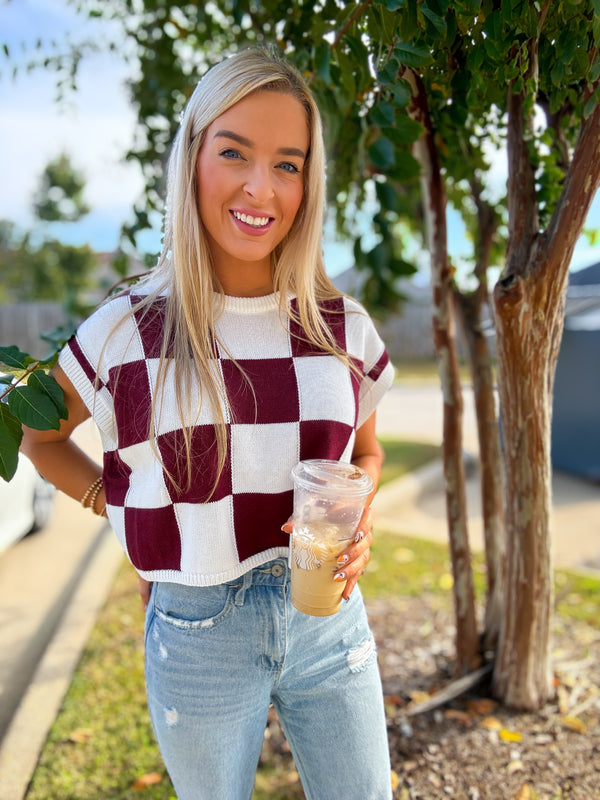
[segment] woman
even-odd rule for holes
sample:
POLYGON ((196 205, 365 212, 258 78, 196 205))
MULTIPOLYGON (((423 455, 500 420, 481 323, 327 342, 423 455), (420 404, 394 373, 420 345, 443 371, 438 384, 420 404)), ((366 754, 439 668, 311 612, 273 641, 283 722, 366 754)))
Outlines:
POLYGON ((266 52, 251 50, 232 56, 206 73, 188 103, 170 158, 164 246, 157 266, 141 283, 105 303, 85 322, 64 349, 54 374, 64 391, 70 417, 57 432, 26 431, 23 448, 46 478, 97 513, 107 515, 138 575, 146 610, 146 675, 150 713, 164 760, 180 800, 241 800, 251 796, 269 705, 274 703, 294 756, 307 798, 314 800, 389 798, 391 794, 385 719, 375 649, 357 582, 369 558, 371 514, 364 513, 353 544, 341 554, 335 580, 346 580, 343 608, 332 617, 312 618, 294 609, 289 600, 287 521, 292 511, 291 469, 302 458, 329 458, 350 461, 370 473, 376 487, 383 457, 375 435, 375 407, 392 381, 392 366, 370 319, 356 302, 338 295, 326 275, 320 255, 325 166, 319 112, 301 77, 289 64, 266 52), (100 431, 105 455, 102 470, 73 444, 70 433, 91 414, 100 431))

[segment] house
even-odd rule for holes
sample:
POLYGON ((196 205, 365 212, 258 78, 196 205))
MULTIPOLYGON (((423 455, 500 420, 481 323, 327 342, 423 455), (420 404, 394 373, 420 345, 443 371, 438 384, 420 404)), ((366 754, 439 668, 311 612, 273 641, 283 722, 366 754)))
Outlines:
POLYGON ((552 432, 552 462, 554 467, 595 481, 600 481, 600 262, 570 275, 566 302, 564 330, 555 374, 552 432))

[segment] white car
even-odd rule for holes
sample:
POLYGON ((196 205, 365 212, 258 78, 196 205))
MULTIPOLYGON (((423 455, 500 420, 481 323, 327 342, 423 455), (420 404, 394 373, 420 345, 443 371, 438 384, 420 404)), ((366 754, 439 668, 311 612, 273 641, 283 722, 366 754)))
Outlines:
POLYGON ((21 453, 16 473, 9 483, 0 478, 0 552, 28 534, 40 529, 48 523, 52 511, 55 488, 41 477, 29 459, 21 453))

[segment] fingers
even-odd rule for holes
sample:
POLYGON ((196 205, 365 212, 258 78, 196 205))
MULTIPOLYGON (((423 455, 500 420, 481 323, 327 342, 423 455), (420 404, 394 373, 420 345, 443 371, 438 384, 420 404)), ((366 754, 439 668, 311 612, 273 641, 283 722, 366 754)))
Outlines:
POLYGON ((373 538, 370 529, 365 534, 360 525, 357 534, 357 539, 359 531, 363 537, 357 542, 342 552, 338 558, 339 570, 334 574, 333 579, 337 581, 347 580, 342 596, 347 601, 359 578, 364 571, 370 558, 370 548, 373 538))
MULTIPOLYGON (((371 531, 373 520, 373 513, 371 507, 365 507, 355 533, 354 543, 340 554, 337 561, 339 568, 332 578, 336 581, 347 581, 342 596, 347 601, 370 559, 370 549, 373 539, 371 531)), ((284 533, 291 533, 293 529, 293 520, 291 516, 281 528, 284 533)))
MULTIPOLYGON (((347 601, 350 597, 351 594, 359 579, 363 573, 370 558, 370 551, 368 548, 351 566, 355 568, 350 572, 349 568, 344 568, 348 575, 346 585, 342 594, 342 598, 347 601)), ((335 579, 339 573, 336 573, 335 579)))
POLYGON ((149 582, 142 578, 138 576, 138 590, 144 609, 146 609, 149 603, 152 585, 152 582, 149 582))
POLYGON ((371 530, 373 522, 373 513, 370 506, 365 508, 355 534, 355 542, 360 542, 371 530))

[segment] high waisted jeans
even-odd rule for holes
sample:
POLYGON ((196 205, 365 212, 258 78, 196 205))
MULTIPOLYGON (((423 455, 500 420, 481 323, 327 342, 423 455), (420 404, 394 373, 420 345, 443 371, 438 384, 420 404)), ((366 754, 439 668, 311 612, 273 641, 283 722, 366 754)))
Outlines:
POLYGON ((390 767, 383 699, 374 643, 358 587, 336 615, 322 618, 307 616, 294 609, 289 598, 289 571, 285 560, 278 559, 248 572, 236 581, 208 588, 189 587, 168 583, 155 584, 146 619, 146 676, 150 712, 159 746, 179 800, 247 800, 251 797, 270 701, 274 705, 291 748, 308 800, 389 800, 391 796, 390 767))

